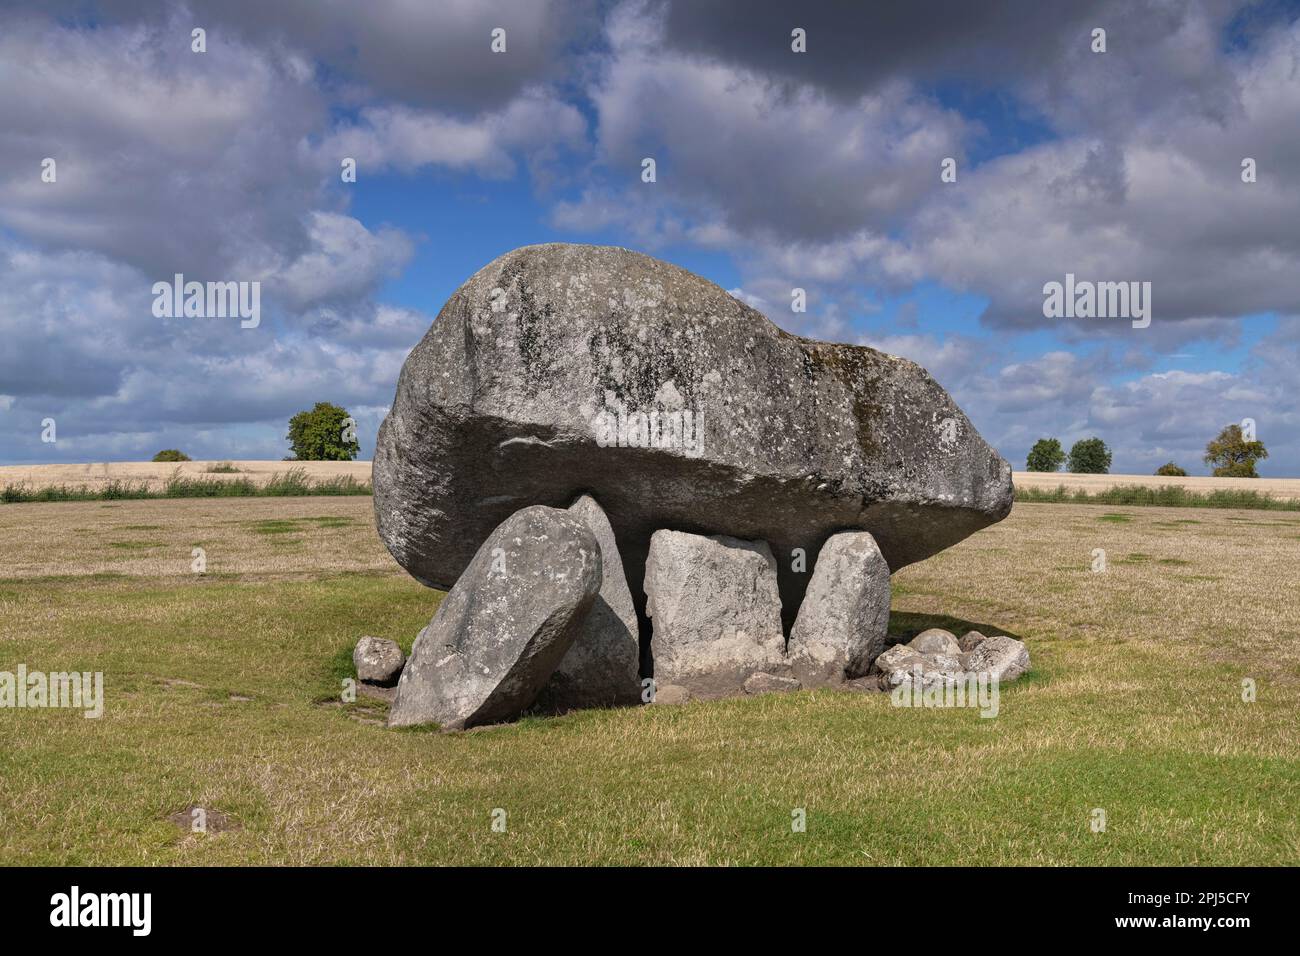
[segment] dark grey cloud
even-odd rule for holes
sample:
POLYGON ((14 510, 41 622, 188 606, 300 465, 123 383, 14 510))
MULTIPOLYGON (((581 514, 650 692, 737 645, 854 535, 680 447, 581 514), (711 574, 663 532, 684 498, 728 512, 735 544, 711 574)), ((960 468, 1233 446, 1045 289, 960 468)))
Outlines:
POLYGON ((169 7, 180 23, 207 29, 212 50, 228 39, 263 47, 302 51, 322 66, 321 82, 364 85, 371 95, 419 106, 445 108, 467 113, 499 108, 528 86, 561 78, 567 70, 566 51, 598 28, 596 0, 319 0, 189 0, 179 8, 151 0, 39 0, 23 5, 74 23, 134 23, 159 18, 169 7), (506 53, 494 54, 489 47, 492 29, 506 29, 506 53))
MULTIPOLYGON (((1004 0, 986 3, 963 0, 911 0, 905 3, 867 3, 856 0, 818 0, 797 4, 774 0, 694 0, 669 3, 663 10, 667 42, 672 48, 793 82, 816 85, 849 100, 902 78, 919 85, 959 84, 969 90, 1012 89, 1063 126, 1114 119, 1115 104, 1108 101, 1111 86, 1137 87, 1137 102, 1148 105, 1179 99, 1188 108, 1222 111, 1232 99, 1217 49, 1218 37, 1234 18, 1263 5, 1245 0, 1206 0, 1197 3, 1067 2, 1063 0, 1004 0), (1092 29, 1107 30, 1107 52, 1103 59, 1090 51, 1092 29), (807 31, 807 53, 791 52, 791 30, 797 26, 807 31)), ((1123 101, 1136 99, 1130 89, 1123 101)))

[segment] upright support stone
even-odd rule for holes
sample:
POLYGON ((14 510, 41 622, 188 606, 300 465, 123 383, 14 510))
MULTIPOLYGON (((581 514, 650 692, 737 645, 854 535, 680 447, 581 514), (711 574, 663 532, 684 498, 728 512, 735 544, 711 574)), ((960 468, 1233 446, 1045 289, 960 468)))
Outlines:
POLYGON ((583 520, 563 510, 536 506, 517 511, 488 536, 429 624, 417 638, 401 676, 389 718, 390 727, 436 722, 448 730, 513 719, 531 705, 578 635, 602 582, 601 552, 594 535, 583 520))
POLYGON ((814 571, 791 633, 788 654, 793 674, 805 687, 840 683, 866 674, 871 663, 885 649, 890 609, 890 569, 870 532, 847 532, 831 536, 820 549, 814 571))
POLYGON ((741 692, 747 678, 756 672, 779 673, 786 671, 775 560, 766 542, 746 541, 726 536, 704 536, 662 529, 652 536, 646 568, 645 590, 652 629, 651 646, 656 684, 684 686, 693 697, 706 698, 741 692))
POLYGON ((639 635, 636 611, 609 520, 600 506, 590 495, 582 495, 569 507, 569 513, 581 519, 592 532, 600 548, 602 559, 602 581, 599 593, 578 635, 537 699, 534 709, 545 712, 557 712, 578 708, 639 704, 641 698, 639 635))

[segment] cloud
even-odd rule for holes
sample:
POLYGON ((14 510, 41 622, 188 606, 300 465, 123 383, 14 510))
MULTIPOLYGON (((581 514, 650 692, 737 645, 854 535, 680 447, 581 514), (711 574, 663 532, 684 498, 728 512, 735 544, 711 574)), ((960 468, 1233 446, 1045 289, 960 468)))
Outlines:
POLYGON ((988 319, 994 325, 1042 326, 1042 284, 1074 273, 1079 279, 1151 281, 1155 321, 1233 318, 1269 311, 1294 312, 1300 307, 1300 193, 1290 185, 1300 168, 1300 146, 1283 132, 1296 121, 1295 89, 1300 30, 1300 23, 1270 39, 1257 53, 1233 66, 1243 95, 1243 108, 1218 122, 1167 108, 1151 114, 1119 144, 1091 138, 1073 138, 1042 144, 993 161, 961 177, 956 185, 918 210, 904 239, 919 268, 952 286, 989 296, 988 319), (1242 159, 1249 156, 1267 173, 1254 183, 1242 182, 1242 159))
MULTIPOLYGON (((241 329, 238 321, 214 319, 158 320, 151 315, 151 292, 137 270, 92 253, 45 253, 0 244, 0 308, 7 347, 0 351, 0 447, 9 461, 32 461, 150 457, 160 447, 178 445, 196 456, 230 458, 254 455, 277 458, 284 454, 283 429, 289 416, 325 396, 345 404, 362 423, 358 408, 383 408, 411 345, 427 329, 432 317, 416 311, 351 299, 344 307, 322 306, 301 314, 272 314, 258 329, 241 329), (55 418, 59 441, 53 446, 40 441, 41 421, 55 418)), ((375 432, 362 430, 361 437, 369 445, 375 432)))
MULTIPOLYGON (((770 4, 756 4, 724 28, 721 3, 662 4, 629 2, 615 9, 607 24, 609 54, 590 91, 607 182, 555 207, 553 222, 564 229, 624 230, 651 248, 676 243, 726 247, 743 261, 746 288, 762 281, 903 289, 925 278, 990 300, 985 318, 994 327, 1044 329, 1042 285, 1070 274, 1096 281, 1151 281, 1157 329, 1144 331, 1149 346, 1174 350, 1194 338, 1223 338, 1242 315, 1300 309, 1300 192, 1290 187, 1300 170, 1300 142, 1294 137, 1300 25, 1268 21, 1245 49, 1229 49, 1222 36, 1240 5, 1215 3, 1138 10, 1121 3, 1063 17, 1051 5, 920 5, 915 13, 883 13, 864 5, 828 5, 797 14, 770 4), (946 108, 917 81, 993 67, 988 79, 1003 77, 1021 102, 1048 115, 1060 136, 972 166, 962 159, 981 125, 946 108), (927 43, 916 68, 886 70, 870 57, 846 55, 841 35, 892 51, 887 64, 927 43), (796 21, 828 45, 815 54, 792 54, 785 38, 796 21), (1108 53, 1092 54, 1085 22, 1108 24, 1108 53), (643 156, 657 157, 658 183, 638 181, 643 156), (940 159, 958 158, 958 182, 939 182, 940 159), (1241 162, 1249 155, 1267 175, 1242 183, 1241 162), (973 42, 956 43, 971 28, 1008 27, 973 42), (1176 331, 1157 327, 1174 321, 1194 323, 1176 331)), ((1138 340, 1128 323, 1091 320, 1060 334, 1138 340)))
POLYGON ((861 343, 920 361, 953 396, 987 439, 1019 469, 1037 438, 1058 437, 1066 449, 1082 437, 1101 436, 1112 449, 1114 473, 1147 474, 1172 459, 1194 474, 1209 473, 1202 460, 1206 443, 1228 424, 1252 417, 1271 454, 1263 472, 1284 475, 1300 472, 1300 450, 1291 439, 1300 423, 1300 320, 1290 320, 1260 342, 1251 359, 1240 370, 1169 370, 1130 375, 1123 355, 1104 348, 1081 354, 1059 350, 1013 361, 1000 360, 998 348, 988 341, 967 336, 889 335, 864 338, 861 343))
POLYGON ((923 363, 1017 465, 1037 437, 1102 435, 1115 449, 1117 469, 1149 470, 1171 458, 1194 469, 1205 441, 1226 422, 1254 416, 1273 452, 1268 471, 1297 470, 1300 316, 1300 140, 1295 137, 1300 24, 1274 5, 1212 0, 1190 4, 828 3, 509 0, 447 3, 201 0, 165 10, 141 0, 14 0, 0 21, 0 336, 0 445, 14 461, 66 456, 141 457, 166 444, 217 457, 282 454, 284 420, 323 395, 345 402, 372 437, 406 352, 428 326, 429 315, 380 300, 391 279, 403 277, 422 239, 404 215, 383 226, 348 206, 373 172, 397 173, 418 200, 429 179, 474 178, 487 195, 527 178, 557 231, 595 234, 651 251, 692 249, 729 264, 731 292, 798 335, 869 343, 923 363), (264 326, 152 318, 150 285, 179 271, 191 279, 261 280, 264 326), (1155 322, 1143 331, 1121 321, 1050 322, 1042 317, 1042 284, 1076 277, 1152 282, 1155 322), (341 157, 359 159, 359 188, 339 189, 341 157), (60 420, 58 449, 39 444, 39 421, 60 420), (792 27, 808 30, 808 54, 790 52, 792 27), (208 53, 190 52, 192 27, 208 29, 208 53), (490 53, 489 31, 507 29, 508 53, 490 53), (40 182, 41 159, 57 158, 58 183, 40 182), (939 162, 958 159, 958 182, 940 183, 939 162), (1093 26, 1107 29, 1107 53, 1089 51, 1093 26), (640 182, 643 157, 657 159, 657 183, 640 182), (807 290, 808 312, 790 311, 792 288, 807 290), (1257 161, 1258 183, 1240 181, 1243 157, 1257 161), (945 311, 936 324, 925 290, 934 290, 945 311))
POLYGON ((301 250, 309 241, 302 225, 303 212, 318 203, 320 178, 299 145, 326 117, 325 104, 302 61, 237 44, 216 44, 205 54, 191 53, 183 21, 74 30, 35 21, 10 21, 0 33, 0 82, 7 94, 0 102, 0 225, 45 248, 96 251, 160 277, 181 271, 221 278, 246 278, 270 252, 301 250), (57 162, 57 182, 41 182, 41 161, 48 156, 57 162))
POLYGON ((307 231, 311 247, 271 278, 274 289, 283 293, 291 304, 298 307, 339 298, 355 298, 371 294, 382 279, 397 275, 413 255, 413 242, 400 230, 386 228, 372 233, 356 219, 336 213, 316 211, 309 214, 307 231))
MULTIPOLYGON (((564 47, 582 36, 598 7, 595 0, 442 0, 426 3, 407 0, 275 0, 186 0, 172 18, 187 51, 192 27, 202 27, 208 31, 209 55, 226 46, 245 46, 273 51, 294 50, 322 68, 321 83, 337 87, 340 97, 368 100, 393 100, 425 108, 449 109, 464 116, 501 108, 527 87, 561 75, 565 66, 564 47), (506 29, 507 52, 494 54, 490 47, 492 29, 506 29)), ((157 21, 162 5, 149 0, 9 0, 15 10, 37 11, 64 24, 110 26, 157 21)))
POLYGON ((615 9, 606 27, 609 53, 588 94, 597 112, 599 153, 612 178, 659 201, 677 202, 740 233, 773 233, 785 238, 812 240, 839 233, 886 228, 933 187, 941 157, 962 155, 961 140, 968 127, 960 115, 914 94, 906 82, 892 82, 848 102, 840 102, 812 86, 781 86, 750 70, 679 52, 667 45, 660 8, 633 3, 615 9), (657 158, 657 183, 639 182, 644 157, 657 158))
MULTIPOLYGON (((1009 90, 1056 128, 1122 126, 1154 105, 1176 102, 1180 110, 1217 114, 1228 108, 1234 95, 1221 54, 1220 35, 1253 5, 1247 0, 1229 0, 1176 4, 1135 4, 1122 0, 1085 4, 1014 0, 990 3, 917 0, 904 4, 872 4, 841 0, 792 7, 782 0, 694 0, 661 5, 666 45, 685 55, 717 61, 785 83, 818 87, 846 102, 893 84, 902 76, 922 88, 954 83, 971 92, 1009 90), (791 31, 796 26, 806 30, 807 53, 791 52, 791 31), (1107 53, 1092 53, 1092 31, 1099 26, 1107 30, 1107 53)), ((1255 14, 1267 22, 1266 9, 1255 14)))
POLYGON ((428 166, 441 166, 452 170, 471 171, 489 178, 509 178, 517 172, 514 154, 521 152, 534 159, 552 158, 558 149, 578 150, 585 144, 586 124, 580 112, 542 89, 532 87, 498 111, 483 114, 467 120, 435 112, 398 105, 389 105, 363 109, 359 122, 340 128, 320 150, 336 164, 344 156, 355 158, 366 170, 392 168, 406 173, 428 166))
MULTIPOLYGON (((353 410, 368 448, 365 416, 385 407, 406 354, 430 324, 430 315, 376 301, 382 287, 411 261, 417 239, 397 226, 369 227, 346 211, 338 183, 339 158, 321 148, 346 132, 368 132, 400 162, 437 163, 440 157, 419 154, 440 132, 406 141, 354 120, 337 126, 340 101, 359 94, 329 79, 329 66, 306 50, 332 41, 310 29, 277 39, 275 23, 250 13, 239 29, 223 29, 238 4, 159 11, 120 3, 85 21, 80 8, 55 21, 58 6, 5 12, 0 39, 0 240, 0 446, 9 461, 150 456, 162 440, 201 455, 282 454, 286 417, 326 395, 353 410), (258 330, 221 320, 159 320, 152 315, 152 284, 180 272, 189 280, 261 281, 264 318, 258 330), (208 27, 208 53, 190 51, 190 28, 197 22, 208 27), (58 445, 40 443, 40 422, 50 416, 58 421, 58 445), (41 182, 41 160, 57 160, 57 182, 41 182)), ((562 147, 582 143, 586 126, 577 110, 537 89, 510 87, 514 92, 482 115, 451 121, 457 129, 482 131, 471 172, 513 171, 517 156, 538 170, 562 147)), ((517 4, 510 59, 497 58, 493 70, 530 78, 531 25, 545 5, 517 4)), ((379 101, 363 107, 357 117, 400 117, 414 128, 433 115, 426 109, 379 101)), ((483 16, 463 3, 438 22, 466 30, 483 16)), ((391 4, 372 8, 376 29, 393 27, 401 10, 391 4)), ((367 54, 359 49, 354 66, 364 74, 367 54)))

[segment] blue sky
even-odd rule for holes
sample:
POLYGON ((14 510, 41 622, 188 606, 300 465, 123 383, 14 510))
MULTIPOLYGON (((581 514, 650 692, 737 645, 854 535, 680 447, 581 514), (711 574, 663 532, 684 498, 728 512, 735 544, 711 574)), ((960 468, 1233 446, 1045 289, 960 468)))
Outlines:
POLYGON ((281 458, 287 417, 321 399, 349 407, 368 457, 403 359, 459 284, 496 256, 528 242, 567 241, 624 245, 677 263, 718 283, 794 333, 879 347, 921 362, 954 396, 983 435, 1018 469, 1035 438, 1102 436, 1115 452, 1114 472, 1148 473, 1170 459, 1199 474, 1204 443, 1223 426, 1250 416, 1271 452, 1264 475, 1300 475, 1300 189, 1300 34, 1295 3, 799 4, 663 0, 406 4, 195 2, 188 4, 57 2, 6 5, 0 22, 0 208, 0 463, 145 459, 161 447, 181 447, 198 459, 281 458), (179 271, 197 280, 262 282, 264 323, 158 321, 151 313, 151 283, 179 271), (1070 272, 1085 280, 1151 282, 1154 321, 1142 330, 1121 319, 1045 319, 1041 286, 1070 272), (42 158, 58 158, 58 182, 40 181, 42 158), (339 181, 342 157, 357 159, 357 183, 339 181), (807 289, 807 313, 790 311, 792 288, 807 289), (507 29, 507 52, 491 53, 489 32, 507 29), (791 28, 807 30, 807 53, 790 50, 791 28), (657 160, 657 182, 640 181, 643 157, 657 160), (1241 182, 1242 158, 1256 159, 1258 181, 1241 182), (940 162, 956 159, 957 182, 941 182, 940 162), (191 49, 192 28, 206 29, 206 51, 191 49), (58 441, 41 441, 44 420, 58 422, 58 441), (1105 53, 1091 50, 1095 28, 1107 30, 1105 53))

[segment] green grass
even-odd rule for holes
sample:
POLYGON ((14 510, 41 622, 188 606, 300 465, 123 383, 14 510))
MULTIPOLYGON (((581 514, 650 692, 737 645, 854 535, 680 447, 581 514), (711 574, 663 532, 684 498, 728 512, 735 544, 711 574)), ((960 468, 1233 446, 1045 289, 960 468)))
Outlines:
POLYGON ((303 469, 295 468, 275 475, 267 482, 261 485, 249 478, 231 479, 210 478, 173 474, 161 489, 154 488, 146 480, 138 482, 111 480, 101 487, 56 485, 32 489, 23 484, 6 484, 0 491, 0 503, 64 502, 126 499, 260 497, 366 495, 372 494, 371 484, 346 476, 314 480, 307 477, 303 469))
MULTIPOLYGON (((895 709, 888 696, 824 690, 662 707, 591 711, 456 734, 385 729, 383 702, 339 699, 361 634, 395 638, 407 648, 441 598, 401 573, 315 571, 309 563, 250 573, 145 575, 104 572, 29 577, 0 568, 0 667, 104 672, 107 710, 99 721, 61 710, 0 711, 0 864, 879 864, 1294 865, 1300 858, 1300 741, 1295 718, 1300 702, 1293 593, 1279 586, 1295 552, 1282 527, 1229 537, 1227 515, 1203 513, 1204 525, 1161 531, 1159 512, 1137 513, 1131 523, 1097 524, 1093 513, 1030 505, 986 532, 896 575, 890 631, 901 636, 932 626, 1016 635, 1031 647, 1033 670, 1001 691, 999 716, 983 720, 975 710, 895 709), (229 816, 230 830, 192 835, 167 818, 194 805, 229 816), (1120 556, 1104 575, 1089 571, 1089 535, 1120 556), (1258 680, 1258 700, 1241 701, 1242 676, 1258 680), (491 831, 493 808, 507 811, 507 833, 491 831), (1090 831, 1095 808, 1107 811, 1106 832, 1090 831), (791 832, 795 809, 807 811, 807 832, 791 832)), ((197 506, 187 531, 202 539, 234 518, 241 533, 256 525, 309 529, 346 516, 313 516, 250 521, 235 502, 197 506)), ((332 502, 356 518, 334 533, 363 550, 371 545, 367 502, 332 502)))
MULTIPOLYGON (((70 589, 56 582, 26 583, 16 599, 19 620, 60 613, 83 613, 98 623, 69 645, 50 629, 24 627, 20 660, 106 672, 108 710, 99 722, 61 711, 10 712, 0 730, 0 814, 7 823, 0 861, 6 864, 472 863, 995 864, 1294 863, 1296 761, 1202 742, 1218 728, 1244 740, 1266 737, 1270 725, 1293 716, 1282 701, 1241 705, 1228 667, 1201 669, 1177 686, 1164 683, 1162 661, 1139 653, 1121 664, 1128 680, 1154 688, 1146 693, 1070 690, 1071 675, 1127 652, 1069 640, 1036 645, 1034 673, 1002 691, 1001 716, 987 721, 970 711, 917 711, 891 708, 888 697, 826 691, 660 708, 590 712, 455 735, 391 732, 367 720, 383 720, 384 706, 369 700, 336 705, 356 637, 369 632, 409 641, 435 609, 436 595, 401 577, 349 575, 309 582, 201 581, 145 587, 115 579, 70 589), (236 824, 229 832, 203 838, 186 835, 165 817, 192 805, 221 810, 236 824), (1134 734, 1132 729, 1166 722, 1177 711, 1177 733, 1134 734), (1090 832, 1090 812, 1099 805, 1108 813, 1107 833, 1090 832), (492 833, 489 814, 506 809, 508 833, 492 833), (795 808, 807 811, 807 833, 790 831, 795 808)), ((959 629, 972 623, 949 617, 899 613, 891 624, 896 633, 941 623, 959 629)))
POLYGON ((1300 500, 1275 498, 1265 493, 1247 490, 1216 490, 1208 492, 1193 491, 1177 486, 1150 487, 1135 485, 1118 485, 1107 489, 1091 492, 1084 489, 1071 490, 1063 484, 1052 490, 1026 487, 1015 487, 1014 499, 1018 502, 1142 506, 1300 511, 1300 500))

